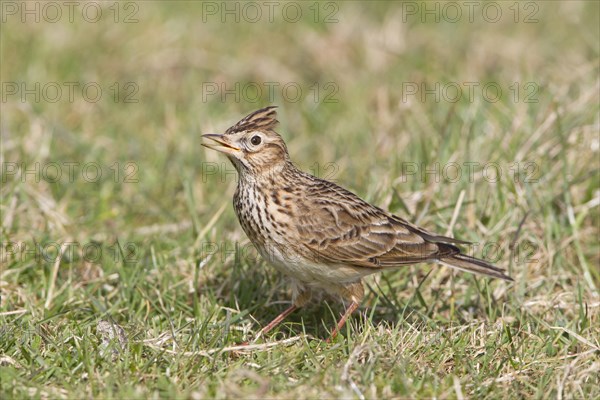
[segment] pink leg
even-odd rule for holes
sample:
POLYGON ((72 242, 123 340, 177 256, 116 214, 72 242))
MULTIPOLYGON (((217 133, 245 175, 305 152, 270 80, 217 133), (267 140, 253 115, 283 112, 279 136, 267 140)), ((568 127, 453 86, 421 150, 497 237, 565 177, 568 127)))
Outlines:
POLYGON ((348 307, 343 315, 332 332, 331 336, 327 341, 328 343, 332 341, 334 339, 345 324, 348 317, 358 308, 359 304, 355 302, 352 302, 348 307))
POLYGON ((288 309, 285 310, 274 319, 267 325, 263 328, 260 330, 255 339, 255 340, 259 338, 264 334, 265 334, 271 330, 279 324, 289 315, 293 312, 299 308, 295 305, 291 305, 288 309))

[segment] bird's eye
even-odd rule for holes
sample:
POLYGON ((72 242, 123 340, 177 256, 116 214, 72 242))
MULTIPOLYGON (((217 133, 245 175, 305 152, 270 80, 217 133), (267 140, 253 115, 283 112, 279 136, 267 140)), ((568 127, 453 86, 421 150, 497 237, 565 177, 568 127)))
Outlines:
POLYGON ((252 145, 259 145, 261 142, 261 137, 257 135, 256 135, 252 137, 250 141, 252 145))

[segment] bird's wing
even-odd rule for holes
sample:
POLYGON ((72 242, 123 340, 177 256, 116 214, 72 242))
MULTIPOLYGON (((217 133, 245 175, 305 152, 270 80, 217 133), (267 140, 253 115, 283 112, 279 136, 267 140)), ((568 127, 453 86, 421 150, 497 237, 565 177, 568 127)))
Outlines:
POLYGON ((303 202, 307 207, 297 218, 297 229, 302 245, 316 258, 330 262, 365 267, 377 268, 411 264, 436 259, 458 253, 459 249, 451 245, 428 240, 436 236, 367 203, 353 194, 329 182, 322 182, 318 190, 308 191, 303 202))

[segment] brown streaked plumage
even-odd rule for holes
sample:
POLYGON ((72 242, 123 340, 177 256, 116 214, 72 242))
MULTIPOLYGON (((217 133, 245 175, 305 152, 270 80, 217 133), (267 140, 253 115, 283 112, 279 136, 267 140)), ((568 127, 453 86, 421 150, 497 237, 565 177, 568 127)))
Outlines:
POLYGON ((342 328, 347 318, 358 306, 364 294, 361 279, 365 276, 385 269, 424 262, 438 262, 461 270, 513 281, 502 270, 485 261, 462 254, 456 244, 467 243, 459 240, 434 234, 365 201, 354 194, 333 183, 300 171, 291 161, 284 140, 273 130, 277 124, 275 107, 266 107, 249 115, 220 135, 202 135, 215 142, 203 146, 225 153, 240 174, 234 198, 234 207, 242 228, 264 258, 278 270, 292 278, 293 301, 291 306, 260 331, 259 336, 269 331, 297 308, 306 304, 314 290, 322 290, 351 302, 332 333, 332 338, 342 328))

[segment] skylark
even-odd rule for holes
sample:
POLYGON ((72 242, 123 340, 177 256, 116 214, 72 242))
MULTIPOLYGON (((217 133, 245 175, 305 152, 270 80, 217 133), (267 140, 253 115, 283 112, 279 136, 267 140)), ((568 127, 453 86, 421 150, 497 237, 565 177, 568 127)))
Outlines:
POLYGON ((250 114, 221 134, 207 134, 202 137, 213 141, 202 145, 225 154, 237 170, 239 177, 233 201, 235 212, 244 231, 264 259, 278 270, 292 279, 292 305, 262 329, 258 337, 273 329, 288 315, 308 302, 313 291, 324 291, 350 303, 330 336, 335 337, 353 311, 357 309, 364 295, 362 280, 364 276, 384 270, 412 264, 431 262, 440 263, 460 270, 512 281, 503 271, 488 262, 463 254, 456 244, 469 243, 432 233, 363 200, 356 195, 334 183, 316 177, 301 171, 291 162, 285 142, 274 130, 277 124, 276 107, 266 107, 250 114))

